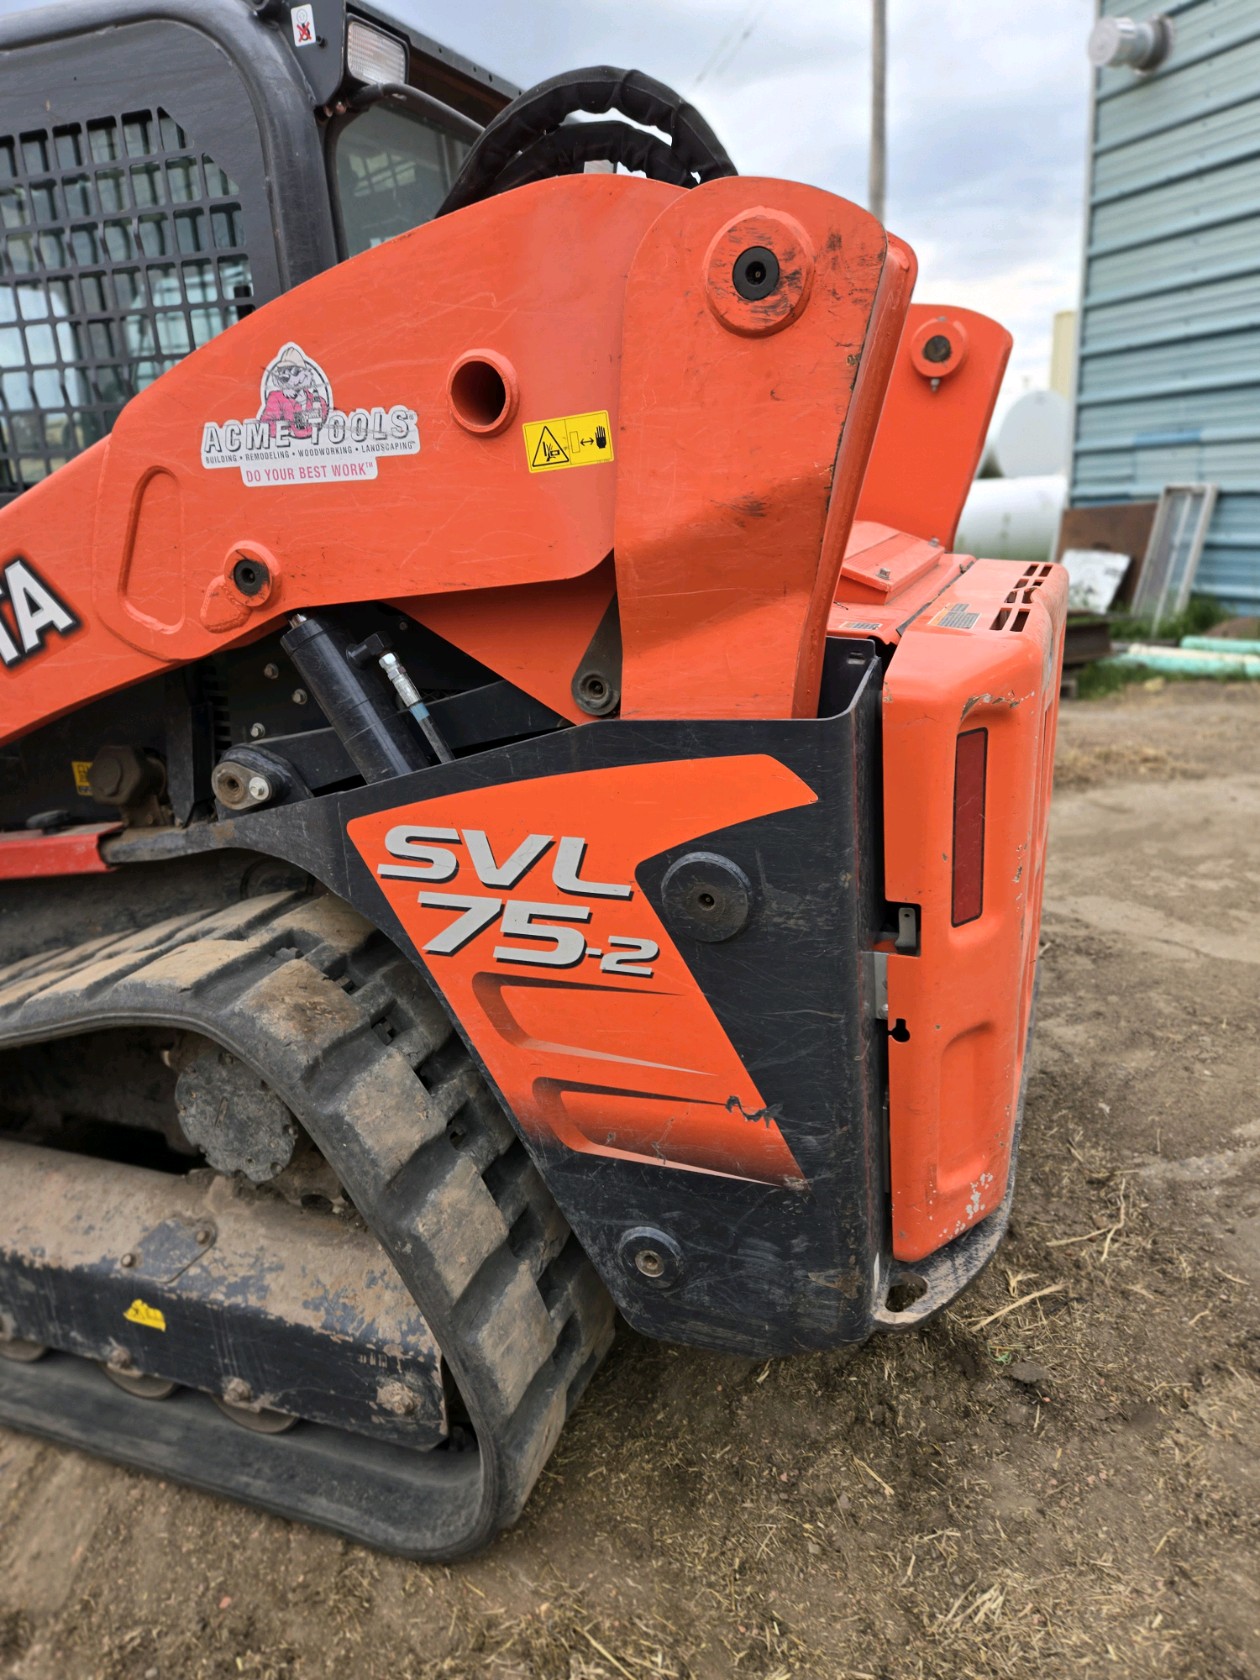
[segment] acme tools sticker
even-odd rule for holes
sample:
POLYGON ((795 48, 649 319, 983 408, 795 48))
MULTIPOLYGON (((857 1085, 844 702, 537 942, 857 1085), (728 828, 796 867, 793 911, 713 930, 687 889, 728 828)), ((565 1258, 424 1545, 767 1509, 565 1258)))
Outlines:
POLYGON ((378 457, 417 454, 420 449, 416 412, 402 404, 345 410, 336 407, 330 382, 322 368, 295 343, 286 344, 264 370, 261 381, 257 416, 204 424, 201 457, 203 468, 239 468, 244 485, 257 487, 376 478, 378 457))
POLYGON ((613 461, 611 430, 608 411, 598 411, 537 422, 523 423, 527 463, 531 472, 541 472, 613 461))

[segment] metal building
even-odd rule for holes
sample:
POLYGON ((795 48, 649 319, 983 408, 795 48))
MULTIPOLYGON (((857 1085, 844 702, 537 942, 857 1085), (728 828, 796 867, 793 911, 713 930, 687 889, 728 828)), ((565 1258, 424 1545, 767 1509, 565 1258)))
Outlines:
POLYGON ((1212 482, 1220 489, 1195 588, 1239 612, 1260 613, 1260 0, 1174 0, 1163 11, 1164 24, 1131 11, 1133 0, 1101 0, 1101 19, 1090 45, 1098 69, 1090 126, 1089 181, 1070 502, 1074 506, 1151 499, 1168 483, 1212 482))

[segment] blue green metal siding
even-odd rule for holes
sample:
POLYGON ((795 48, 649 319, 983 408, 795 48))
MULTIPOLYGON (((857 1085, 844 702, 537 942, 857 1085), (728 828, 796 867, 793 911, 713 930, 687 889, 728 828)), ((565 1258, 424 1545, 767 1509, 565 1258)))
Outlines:
MULTIPOLYGON (((1093 115, 1071 499, 1073 505, 1151 498, 1168 482, 1214 482, 1221 491, 1195 587, 1240 611, 1260 612, 1260 0, 1176 0, 1162 8, 1177 32, 1170 58, 1148 77, 1123 69, 1099 73, 1093 115)), ((1151 8, 1125 0, 1102 0, 1101 13, 1144 18, 1151 8)))

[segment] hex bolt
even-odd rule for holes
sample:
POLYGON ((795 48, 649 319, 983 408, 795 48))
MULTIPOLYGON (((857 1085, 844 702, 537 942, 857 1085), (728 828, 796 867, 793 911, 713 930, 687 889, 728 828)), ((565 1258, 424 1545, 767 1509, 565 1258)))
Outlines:
POLYGON ((108 1368, 117 1372, 125 1373, 134 1369, 134 1360, 129 1353, 121 1349, 115 1349, 109 1356, 107 1362, 108 1368))
POLYGON ((211 1228, 203 1226, 198 1228, 194 1233, 196 1242, 201 1246, 207 1246, 213 1241, 214 1233, 211 1228))
POLYGON ((248 734, 250 739, 259 739, 265 737, 266 733, 266 726, 260 722, 254 722, 249 727, 248 734))
POLYGON ((280 675, 280 667, 275 662, 270 662, 264 666, 264 676, 269 679, 274 680, 278 679, 280 675))
POLYGON ((95 790, 101 798, 107 799, 118 792, 122 779, 123 771, 122 764, 111 759, 100 762, 95 778, 96 786, 95 790))
POLYGON ((306 690, 300 687, 294 690, 291 697, 293 702, 298 705, 305 705, 309 698, 306 690))
POLYGON ((677 1287, 683 1280, 686 1268, 683 1251, 676 1239, 664 1231, 653 1227, 642 1226, 632 1228, 624 1232, 618 1244, 618 1259, 637 1285, 640 1281, 654 1289, 665 1290, 677 1287))
POLYGON ((250 1386, 243 1378, 233 1377, 225 1385, 223 1391, 223 1398, 228 1404, 241 1406, 249 1404, 253 1398, 253 1392, 250 1386))
POLYGON ((247 786, 247 790, 251 800, 261 803, 269 799, 271 795, 271 785, 265 777, 259 774, 250 776, 247 786))
POLYGON ((127 1252, 121 1258, 120 1263, 123 1268, 131 1269, 137 1264, 137 1256, 132 1252, 127 1252))

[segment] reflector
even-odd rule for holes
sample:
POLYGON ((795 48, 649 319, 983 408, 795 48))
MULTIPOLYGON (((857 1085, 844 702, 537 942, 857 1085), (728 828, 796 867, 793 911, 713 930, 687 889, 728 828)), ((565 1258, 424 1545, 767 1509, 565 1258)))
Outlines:
POLYGON ((983 869, 988 731, 983 728, 960 734, 957 741, 955 772, 953 830, 952 923, 956 926, 978 919, 983 909, 983 869))

